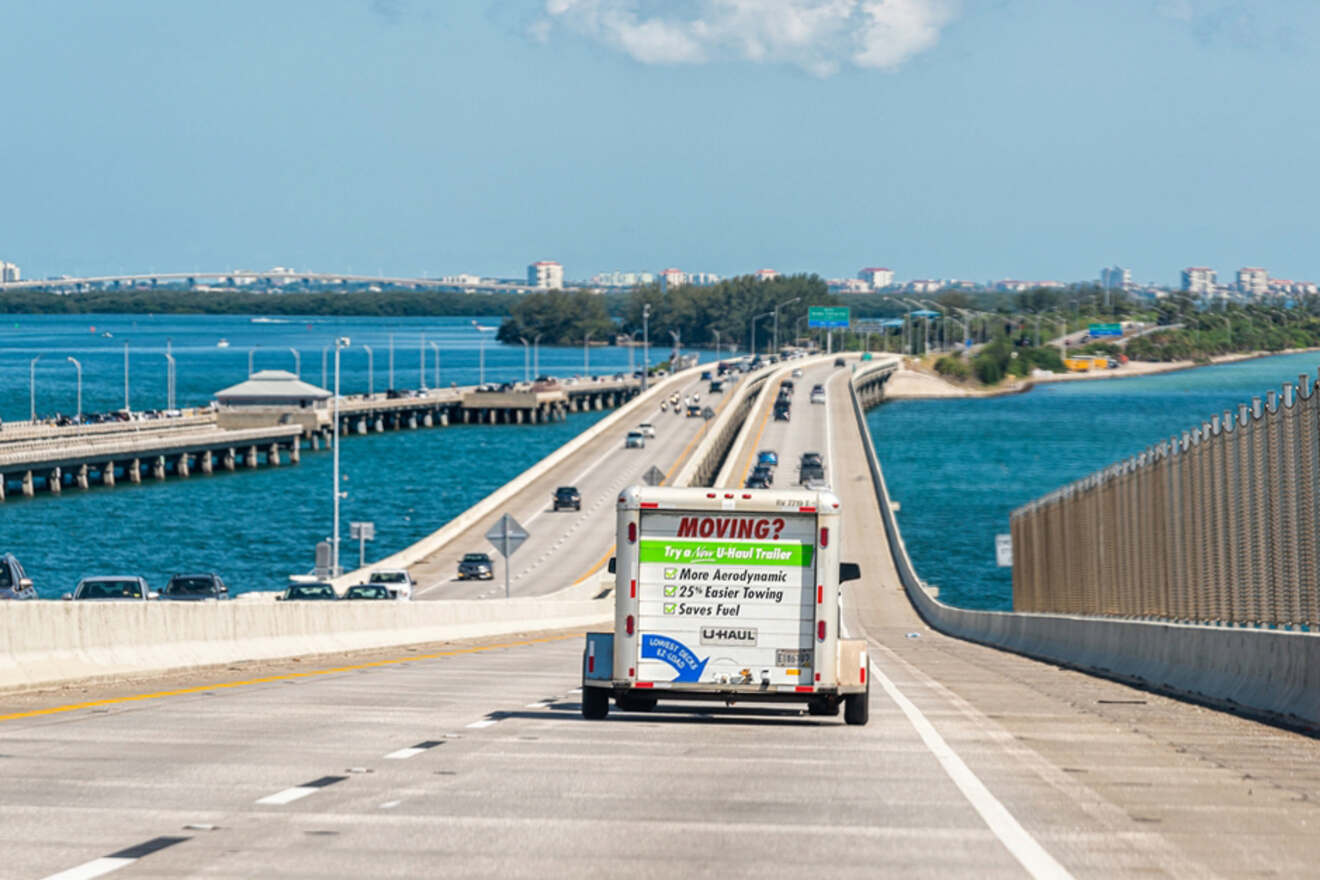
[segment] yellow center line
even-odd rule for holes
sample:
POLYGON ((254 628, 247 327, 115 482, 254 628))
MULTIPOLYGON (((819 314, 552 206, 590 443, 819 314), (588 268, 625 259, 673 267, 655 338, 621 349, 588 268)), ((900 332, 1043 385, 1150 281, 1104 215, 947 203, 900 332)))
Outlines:
POLYGON ((579 637, 576 635, 546 637, 424 654, 321 669, 282 674, 232 682, 225 682, 199 686, 96 700, 22 712, 0 715, 0 721, 5 721, 57 714, 95 707, 151 700, 228 688, 232 688, 326 675, 350 671, 408 663, 424 660, 546 643, 579 637))

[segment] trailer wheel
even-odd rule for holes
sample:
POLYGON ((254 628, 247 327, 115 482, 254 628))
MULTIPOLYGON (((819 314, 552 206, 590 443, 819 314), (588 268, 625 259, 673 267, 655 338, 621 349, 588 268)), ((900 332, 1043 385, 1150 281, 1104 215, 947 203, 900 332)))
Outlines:
POLYGON ((583 687, 581 700, 582 714, 584 718, 594 720, 604 719, 609 713, 609 692, 602 687, 583 687))
POLYGON ((869 718, 869 681, 865 692, 854 694, 850 694, 845 697, 844 717, 846 725, 867 725, 869 718))
POLYGON ((808 714, 814 716, 829 716, 831 717, 839 715, 839 704, 837 699, 825 698, 815 699, 808 702, 808 714))

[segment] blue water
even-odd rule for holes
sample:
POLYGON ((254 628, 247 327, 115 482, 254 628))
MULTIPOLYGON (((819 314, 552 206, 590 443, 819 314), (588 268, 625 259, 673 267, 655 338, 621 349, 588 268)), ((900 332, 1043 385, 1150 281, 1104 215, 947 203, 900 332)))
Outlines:
POLYGON ((1320 353, 1301 353, 1137 378, 1082 381, 1044 385, 1027 393, 998 398, 893 401, 869 411, 868 420, 893 500, 900 502, 899 525, 920 577, 940 588, 943 601, 967 608, 1006 609, 1011 608, 1011 570, 995 566, 994 535, 1009 532, 1009 514, 1021 504, 1211 418, 1306 374, 1315 377, 1320 353))
MULTIPOLYGON (((62 497, 15 498, 0 505, 0 552, 15 552, 45 597, 58 597, 85 575, 100 573, 142 574, 156 588, 177 570, 217 571, 237 591, 281 589, 289 574, 311 569, 315 544, 331 532, 331 454, 304 452, 301 464, 267 469, 78 491, 66 489, 62 497)), ((40 353, 36 386, 38 413, 75 411, 75 371, 67 355, 83 361, 85 411, 117 409, 123 404, 123 343, 130 343, 131 405, 136 409, 165 406, 165 344, 169 339, 177 365, 178 406, 206 404, 214 391, 245 378, 249 347, 256 347, 254 368, 294 368, 290 345, 301 350, 303 378, 320 384, 320 349, 337 335, 349 335, 354 346, 343 355, 341 384, 345 394, 367 390, 366 342, 374 348, 376 391, 387 387, 389 335, 395 335, 396 386, 418 387, 421 338, 436 341, 441 349, 441 383, 473 384, 479 375, 480 337, 467 318, 389 319, 291 319, 286 323, 253 323, 245 316, 6 316, 0 340, 0 413, 6 421, 27 418, 29 359, 40 353), (221 337, 231 342, 228 349, 215 348, 221 337)), ((342 506, 345 564, 356 563, 357 548, 346 539, 349 521, 374 520, 378 537, 367 548, 367 559, 381 558, 424 537, 602 417, 607 411, 572 414, 563 422, 539 425, 461 426, 346 437, 340 454, 347 497, 342 506)), ((486 379, 521 379, 524 367, 523 347, 486 343, 486 379)), ((582 348, 542 348, 538 351, 541 371, 564 376, 583 371, 582 348)), ((592 348, 589 361, 594 374, 628 369, 627 349, 592 348)), ((434 385, 434 352, 427 346, 427 385, 434 385)), ((652 348, 652 362, 666 358, 669 352, 652 348)))

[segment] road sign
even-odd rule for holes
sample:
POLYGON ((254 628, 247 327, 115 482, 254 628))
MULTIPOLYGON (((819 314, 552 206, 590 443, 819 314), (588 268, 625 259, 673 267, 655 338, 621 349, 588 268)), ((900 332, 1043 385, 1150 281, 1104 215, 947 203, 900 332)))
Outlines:
POLYGON ((1012 554, 1012 538, 1011 534, 996 534, 995 539, 995 548, 997 564, 1000 567, 1012 567, 1013 563, 1012 554))
POLYGON ((1094 323, 1088 325, 1088 332, 1091 337, 1120 337, 1123 335, 1121 323, 1094 323))
POLYGON ((510 595, 510 566, 509 559, 530 535, 511 515, 505 513, 485 535, 485 536, 499 551, 504 558, 506 595, 506 600, 510 595))
POLYGON ((359 568, 365 567, 365 542, 369 540, 374 540, 375 536, 374 522, 368 521, 363 522, 350 522, 350 538, 355 539, 359 541, 359 568))
POLYGON ((664 482, 665 474, 657 466, 652 466, 643 476, 644 481, 647 485, 654 486, 660 485, 664 482))
POLYGON ((711 407, 707 406, 702 410, 701 414, 704 420, 709 420, 715 417, 715 411, 711 407))
POLYGON ((850 307, 842 307, 812 306, 808 308, 808 326, 814 328, 847 328, 850 324, 850 307))

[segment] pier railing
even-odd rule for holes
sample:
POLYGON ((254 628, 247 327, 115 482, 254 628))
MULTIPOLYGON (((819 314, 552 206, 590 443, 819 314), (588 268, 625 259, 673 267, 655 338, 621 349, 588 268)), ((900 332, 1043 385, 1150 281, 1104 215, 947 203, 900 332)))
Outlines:
POLYGON ((1316 564, 1320 532, 1320 385, 1303 374, 1298 383, 1253 401, 1025 505, 1012 513, 1014 609, 1018 611, 1166 620, 1180 622, 1315 630, 1320 620, 1320 586, 1316 564))

